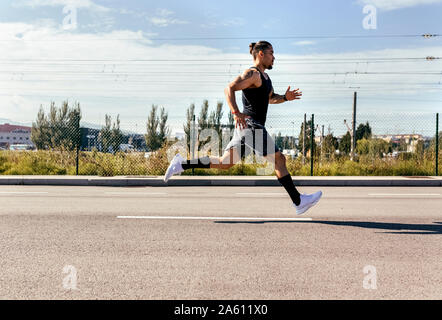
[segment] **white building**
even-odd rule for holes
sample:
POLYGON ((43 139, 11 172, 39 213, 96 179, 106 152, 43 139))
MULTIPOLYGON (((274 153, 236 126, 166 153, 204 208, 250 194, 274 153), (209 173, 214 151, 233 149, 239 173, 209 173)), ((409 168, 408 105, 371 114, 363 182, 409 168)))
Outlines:
POLYGON ((13 125, 7 124, 0 124, 0 147, 7 148, 12 145, 17 145, 19 144, 24 145, 28 145, 33 147, 33 144, 31 140, 31 127, 13 125))
POLYGON ((405 152, 415 152, 419 141, 423 141, 424 139, 422 135, 420 134, 396 134, 394 135, 375 135, 374 138, 381 139, 390 143, 390 142, 395 143, 399 143, 403 140, 407 146, 407 151, 405 152))

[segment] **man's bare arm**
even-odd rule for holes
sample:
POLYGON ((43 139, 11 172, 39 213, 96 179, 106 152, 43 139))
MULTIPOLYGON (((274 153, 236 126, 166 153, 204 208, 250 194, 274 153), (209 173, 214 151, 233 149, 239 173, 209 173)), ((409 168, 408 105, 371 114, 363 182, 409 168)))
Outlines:
POLYGON ((302 92, 298 89, 291 91, 290 90, 290 85, 284 95, 275 94, 272 88, 269 98, 269 103, 272 104, 279 104, 288 101, 290 101, 298 99, 302 96, 302 92))
POLYGON ((246 116, 240 112, 236 102, 235 91, 243 90, 255 86, 260 86, 259 82, 261 81, 260 75, 258 71, 251 69, 247 69, 242 75, 238 77, 226 87, 225 92, 227 102, 232 113, 235 117, 236 127, 244 128, 246 125, 245 120, 246 116))
POLYGON ((278 104, 286 102, 287 100, 284 95, 280 95, 273 92, 273 89, 272 92, 270 95, 269 103, 272 104, 278 104))
POLYGON ((238 113, 239 111, 236 101, 235 96, 235 91, 239 91, 254 86, 256 86, 258 81, 260 81, 260 76, 258 71, 250 69, 248 69, 240 76, 239 76, 225 88, 225 93, 227 102, 233 114, 234 113, 238 113))

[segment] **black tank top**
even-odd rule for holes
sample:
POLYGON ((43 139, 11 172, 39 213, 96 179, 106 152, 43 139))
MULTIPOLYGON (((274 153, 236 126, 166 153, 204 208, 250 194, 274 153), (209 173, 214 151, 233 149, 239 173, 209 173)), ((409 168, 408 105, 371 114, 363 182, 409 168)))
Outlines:
POLYGON ((243 113, 251 117, 256 121, 265 126, 267 112, 269 103, 269 96, 272 90, 272 83, 269 77, 267 80, 257 67, 251 67, 251 69, 256 69, 260 73, 262 84, 259 88, 247 88, 242 91, 243 113))

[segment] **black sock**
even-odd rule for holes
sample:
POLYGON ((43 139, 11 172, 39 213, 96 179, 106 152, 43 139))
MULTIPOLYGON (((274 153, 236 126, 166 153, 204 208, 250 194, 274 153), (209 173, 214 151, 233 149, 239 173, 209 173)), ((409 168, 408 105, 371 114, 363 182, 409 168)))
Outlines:
POLYGON ((292 200, 295 205, 299 205, 300 203, 300 194, 297 190, 294 184, 290 174, 287 175, 281 178, 278 178, 278 180, 285 189, 290 196, 292 200))
POLYGON ((205 157, 197 159, 197 163, 195 160, 188 160, 182 163, 182 168, 185 170, 189 169, 202 168, 210 168, 210 158, 208 157, 205 157))

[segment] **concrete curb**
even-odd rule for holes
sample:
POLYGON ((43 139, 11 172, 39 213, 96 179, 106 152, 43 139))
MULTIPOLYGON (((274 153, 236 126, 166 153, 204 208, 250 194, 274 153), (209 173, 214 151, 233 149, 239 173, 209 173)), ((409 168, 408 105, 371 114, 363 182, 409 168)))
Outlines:
MULTIPOLYGON (((167 186, 280 186, 275 176, 182 176, 174 177, 165 183, 161 177, 154 176, 148 177, 107 177, 85 176, 0 176, 0 185, 43 185, 66 186, 111 186, 116 187, 139 186, 150 186, 154 187, 167 186)), ((442 186, 442 177, 359 177, 341 177, 293 177, 296 186, 326 186, 349 187, 377 187, 381 186, 392 187, 438 187, 442 186)))

